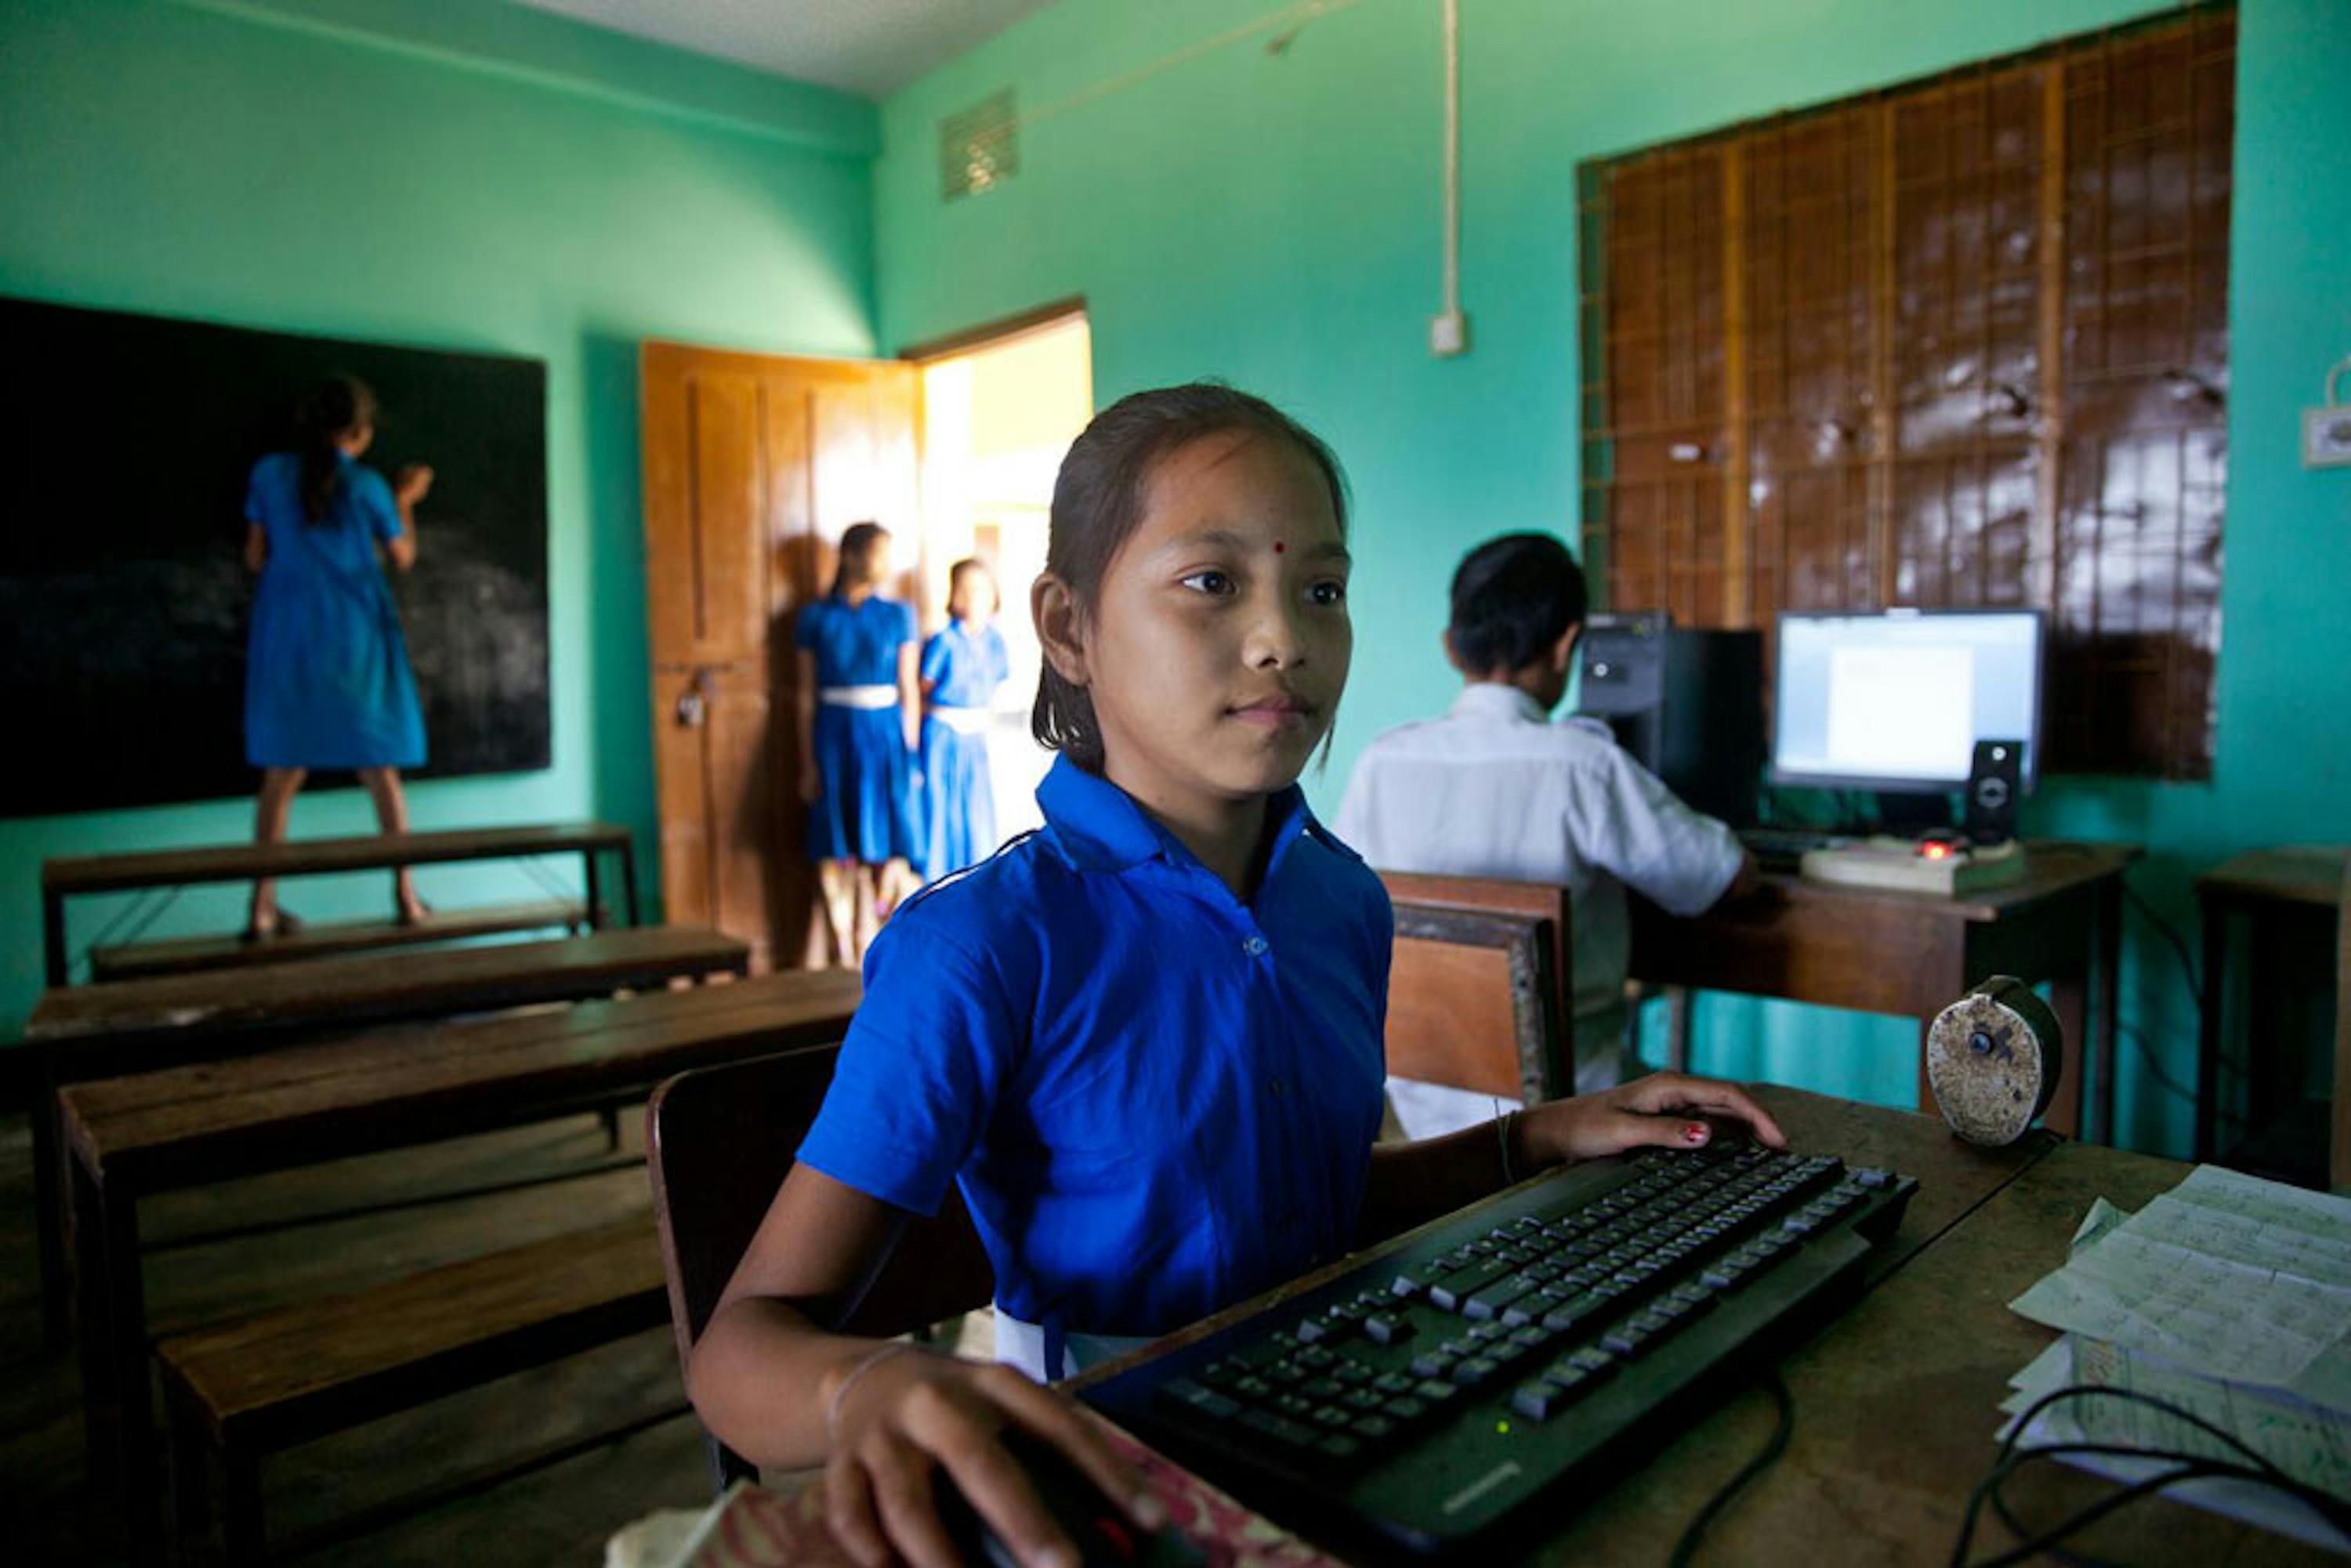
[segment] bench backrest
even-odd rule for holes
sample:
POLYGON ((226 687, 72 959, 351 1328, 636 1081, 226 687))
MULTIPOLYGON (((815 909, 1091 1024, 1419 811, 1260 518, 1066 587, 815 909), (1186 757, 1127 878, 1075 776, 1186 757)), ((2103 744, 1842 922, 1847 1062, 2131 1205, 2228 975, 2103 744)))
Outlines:
POLYGON ((2338 1193, 2351 1193, 2351 862, 2346 862, 2337 915, 2337 1000, 2334 1082, 2332 1093, 2329 1178, 2332 1188, 2338 1193))
POLYGON ((1571 914, 1566 889, 1553 884, 1382 872, 1395 909, 1396 929, 1385 1037, 1387 1070, 1396 1076, 1535 1103, 1573 1093, 1573 979, 1569 956, 1571 914))
MULTIPOLYGON (((682 1368, 792 1164, 797 1148, 822 1103, 840 1048, 827 1044, 689 1071, 665 1082, 646 1110, 648 1162, 682 1368)), ((833 1329, 882 1338, 908 1333, 989 1303, 994 1280, 958 1191, 952 1186, 937 1217, 909 1218, 890 1258, 865 1293, 833 1329)), ((749 1463, 712 1439, 719 1488, 755 1472, 749 1463)))

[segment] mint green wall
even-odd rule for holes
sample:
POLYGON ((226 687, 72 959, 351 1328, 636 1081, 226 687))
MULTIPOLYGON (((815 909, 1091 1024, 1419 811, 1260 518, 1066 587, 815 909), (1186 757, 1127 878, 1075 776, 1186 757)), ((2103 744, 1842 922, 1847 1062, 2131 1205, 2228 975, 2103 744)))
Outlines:
MULTIPOLYGON (((284 329, 538 357, 547 362, 554 762, 544 773, 419 784, 411 794, 420 827, 604 816, 632 826, 649 882, 656 857, 649 746, 636 408, 635 343, 649 335, 782 351, 851 355, 872 352, 870 155, 876 135, 872 104, 572 26, 520 7, 413 0, 8 1, 0 22, 0 293, 284 329)), ((38 862, 45 857, 235 839, 250 831, 249 803, 216 802, 0 823, 0 1036, 15 1033, 39 987, 38 862)), ((372 830, 363 796, 349 789, 297 803, 297 835, 372 830)), ((511 871, 426 871, 424 892, 451 900, 535 895, 511 871)), ((295 886, 287 900, 312 917, 386 906, 381 879, 351 886, 295 886)), ((240 919, 237 893, 185 897, 159 927, 220 928, 240 919)), ((36 766, 56 737, 14 734, 10 767, 36 766)), ((74 527, 74 518, 11 518, 15 527, 74 527)), ((84 940, 110 911, 93 900, 84 940)), ((431 502, 419 532, 431 549, 431 502)))
MULTIPOLYGON (((1848 94, 2148 13, 2147 0, 1658 0, 1636 6, 1555 0, 1463 0, 1464 287, 1474 351, 1453 362, 1427 356, 1425 320, 1438 304, 1438 7, 1435 0, 1368 0, 1315 21, 1279 57, 1251 37, 1085 102, 1072 98, 1271 9, 1267 0, 1063 0, 887 100, 875 181, 882 336, 903 345, 1079 292, 1092 308, 1097 398, 1206 373, 1270 395, 1334 441, 1357 494, 1358 657, 1332 769, 1310 786, 1328 809, 1369 735, 1443 706, 1451 688, 1437 653, 1443 581, 1466 544, 1504 528, 1575 528, 1573 172, 1578 161, 1848 94), (937 120, 1008 84, 1028 115, 1018 176, 987 197, 943 204, 937 191, 937 120)), ((2351 336, 2351 5, 2340 0, 2248 0, 2242 8, 2233 317, 2232 465, 2218 762, 2210 786, 2063 779, 2032 804, 2032 831, 2126 837, 2151 847, 2132 882, 2192 930, 2188 883, 2202 864, 2254 843, 2351 837, 2339 813, 2351 747, 2351 677, 2336 647, 2343 567, 2351 560, 2351 472, 2304 473, 2294 463, 2295 416, 2351 336)), ((1700 1066, 1908 1103, 1916 1035, 1905 1023, 1723 998, 1700 1002, 1700 1066)), ((2179 976, 2157 945, 2136 934, 2126 956, 2125 1014, 2178 1079, 2192 1080, 2194 1024, 2179 976)), ((2126 1142, 2183 1150, 2188 1113, 2126 1057, 2120 1076, 2126 1142)))

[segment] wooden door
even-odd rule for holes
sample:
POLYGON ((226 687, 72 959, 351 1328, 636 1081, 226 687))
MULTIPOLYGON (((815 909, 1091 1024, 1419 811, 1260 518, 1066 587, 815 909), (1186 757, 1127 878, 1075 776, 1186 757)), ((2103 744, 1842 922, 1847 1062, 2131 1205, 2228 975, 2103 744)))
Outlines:
POLYGON ((665 910, 669 920, 709 925, 750 942, 756 970, 802 960, 810 937, 813 872, 806 856, 794 700, 793 616, 828 586, 840 535, 857 520, 877 520, 897 536, 908 559, 917 532, 916 372, 905 363, 789 359, 648 341, 641 366, 652 706, 665 910))

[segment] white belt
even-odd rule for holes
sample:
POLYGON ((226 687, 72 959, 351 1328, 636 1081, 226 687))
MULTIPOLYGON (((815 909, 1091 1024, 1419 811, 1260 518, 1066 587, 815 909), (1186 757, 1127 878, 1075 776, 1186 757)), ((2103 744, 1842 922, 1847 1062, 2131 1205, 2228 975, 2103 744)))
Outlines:
POLYGON ((991 727, 993 716, 987 708, 967 706, 935 706, 927 710, 926 716, 960 733, 968 736, 984 734, 991 727))
POLYGON ((899 694, 895 686, 888 685, 861 685, 820 687, 818 694, 819 702, 826 706, 871 710, 888 708, 898 705, 899 694))

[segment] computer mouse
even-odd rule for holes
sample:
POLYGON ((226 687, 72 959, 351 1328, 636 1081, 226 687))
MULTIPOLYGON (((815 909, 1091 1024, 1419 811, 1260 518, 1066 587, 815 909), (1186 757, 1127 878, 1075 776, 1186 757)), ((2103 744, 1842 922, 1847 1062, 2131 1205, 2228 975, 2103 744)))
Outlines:
MULTIPOLYGON (((1081 1568, 1204 1568, 1207 1555, 1170 1525, 1155 1531, 1141 1528, 1053 1445, 1022 1429, 1008 1427, 998 1438, 1022 1469, 1043 1506, 1078 1550, 1081 1568)), ((949 1538, 967 1563, 999 1568, 1027 1568, 1019 1557, 970 1505, 943 1470, 934 1479, 939 1512, 949 1538)))

